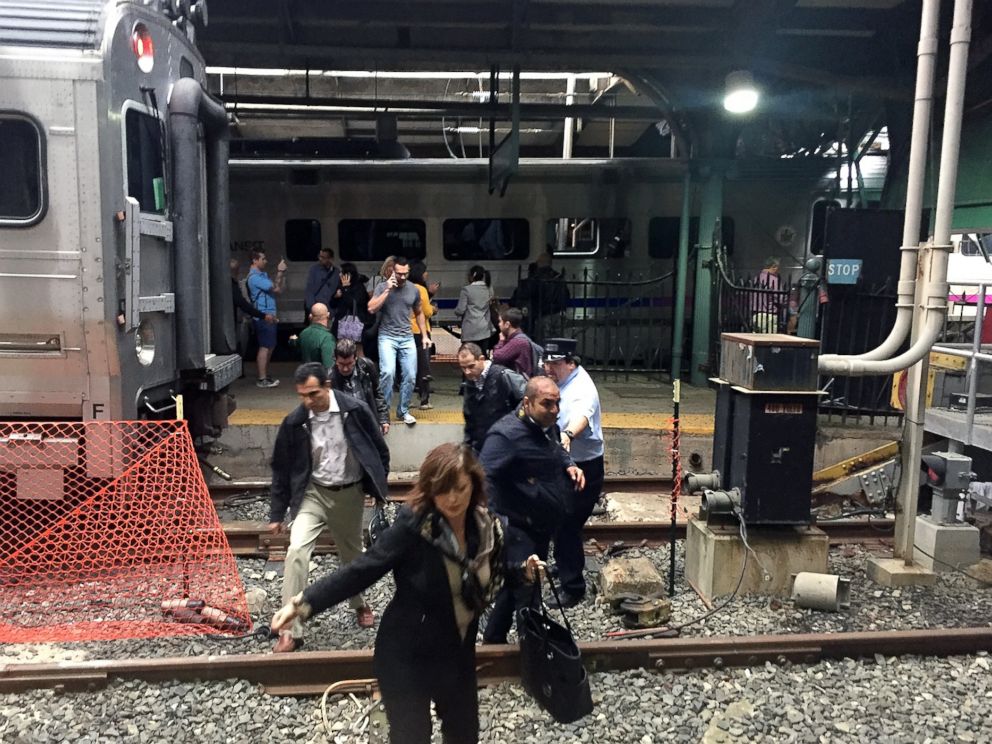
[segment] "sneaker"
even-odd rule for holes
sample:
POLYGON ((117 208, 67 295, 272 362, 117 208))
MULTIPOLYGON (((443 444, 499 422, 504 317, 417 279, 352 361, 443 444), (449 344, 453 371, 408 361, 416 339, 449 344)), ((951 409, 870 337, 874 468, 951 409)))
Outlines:
POLYGON ((261 378, 256 381, 256 387, 261 388, 272 388, 276 387, 280 384, 280 380, 275 380, 268 378, 261 378))
POLYGON ((422 402, 419 407, 420 410, 428 410, 433 409, 433 405, 428 401, 429 402, 422 402))
POLYGON ((403 423, 409 426, 415 425, 417 423, 417 419, 412 415, 408 412, 402 416, 403 423))
POLYGON ((370 607, 367 605, 356 610, 357 623, 360 628, 373 628, 375 621, 375 617, 374 613, 370 607))

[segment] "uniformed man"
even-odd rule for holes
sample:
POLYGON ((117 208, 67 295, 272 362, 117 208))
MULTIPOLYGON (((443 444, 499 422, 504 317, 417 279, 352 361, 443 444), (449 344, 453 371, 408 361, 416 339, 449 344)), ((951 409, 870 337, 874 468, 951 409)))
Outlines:
POLYGON ((575 353, 576 343, 575 339, 555 338, 545 342, 545 372, 558 384, 561 397, 560 408, 557 419, 562 444, 585 475, 585 487, 570 500, 565 517, 554 538, 555 561, 563 591, 560 595, 562 607, 570 607, 579 603, 585 595, 586 588, 583 573, 585 562, 582 540, 582 530, 601 494, 604 478, 604 443, 601 422, 601 407, 597 388, 575 353))

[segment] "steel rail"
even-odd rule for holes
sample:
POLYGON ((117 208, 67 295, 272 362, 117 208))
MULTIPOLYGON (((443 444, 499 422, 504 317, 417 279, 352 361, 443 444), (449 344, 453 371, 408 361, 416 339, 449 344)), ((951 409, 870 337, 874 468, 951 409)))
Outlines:
MULTIPOLYGON (((599 641, 579 644, 589 672, 617 671, 642 668, 668 671, 794 663, 812 664, 824 659, 858 658, 880 654, 888 657, 905 655, 944 656, 992 650, 992 628, 934 628, 922 630, 684 638, 655 640, 599 641)), ((219 655, 158 659, 100 660, 32 664, 0 663, 0 693, 18 693, 33 689, 50 688, 68 691, 90 691, 100 689, 115 680, 139 680, 147 682, 241 679, 264 686, 268 693, 278 695, 320 695, 330 684, 372 677, 372 649, 356 651, 329 651, 270 654, 219 655)), ((480 685, 519 678, 519 648, 515 645, 482 645, 476 650, 480 685)))
MULTIPOLYGON (((613 475, 605 477, 604 490, 637 493, 657 493, 661 496, 667 497, 671 487, 670 477, 640 475, 628 476, 613 475)), ((270 480, 248 480, 209 485, 211 496, 215 503, 221 504, 234 493, 239 493, 268 490, 271 484, 270 480)), ((415 478, 406 480, 390 480, 388 483, 389 499, 403 502, 415 483, 415 478)))
MULTIPOLYGON (((583 536, 585 541, 595 541, 598 547, 604 550, 614 543, 621 542, 626 547, 657 547, 669 542, 671 531, 670 522, 591 522, 584 525, 583 536)), ((222 523, 230 546, 234 555, 242 557, 261 557, 276 558, 285 554, 288 547, 289 537, 286 533, 275 535, 268 532, 264 522, 235 521, 222 523)), ((894 521, 887 519, 851 519, 820 523, 817 527, 827 533, 831 545, 871 542, 891 537, 893 533, 894 521)), ((326 531, 318 540, 316 552, 322 554, 334 552, 334 543, 326 531)), ((684 539, 686 530, 685 523, 678 523, 676 529, 676 539, 684 539)), ((730 531, 736 535, 736 527, 730 531)))

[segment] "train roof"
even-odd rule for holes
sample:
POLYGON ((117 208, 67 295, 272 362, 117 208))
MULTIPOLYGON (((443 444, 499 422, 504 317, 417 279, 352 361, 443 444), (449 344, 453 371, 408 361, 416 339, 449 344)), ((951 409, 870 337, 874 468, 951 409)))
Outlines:
POLYGON ((0 0, 0 45, 52 47, 71 49, 92 49, 100 46, 105 26, 105 12, 109 6, 106 0, 0 0))

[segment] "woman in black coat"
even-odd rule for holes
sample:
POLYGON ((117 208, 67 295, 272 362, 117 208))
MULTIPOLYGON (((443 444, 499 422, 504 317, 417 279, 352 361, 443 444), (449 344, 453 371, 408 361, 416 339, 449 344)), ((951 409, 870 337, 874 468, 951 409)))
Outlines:
POLYGON ((288 626, 298 616, 304 620, 331 607, 375 583, 392 569, 397 592, 383 614, 375 645, 374 664, 390 726, 390 739, 394 744, 427 743, 431 737, 430 703, 435 703, 445 744, 475 744, 478 740, 478 702, 475 663, 475 647, 479 617, 507 577, 509 581, 531 580, 544 564, 532 555, 523 565, 507 566, 504 561, 502 525, 485 508, 485 474, 469 447, 448 442, 430 451, 422 464, 410 507, 401 509, 394 522, 367 551, 349 565, 311 585, 276 614, 271 625, 274 632, 288 626))
POLYGON ((360 357, 364 355, 362 343, 367 329, 372 325, 373 319, 367 308, 369 294, 364 284, 362 277, 353 263, 345 263, 340 266, 341 288, 341 296, 337 302, 331 329, 334 338, 339 338, 338 324, 343 318, 354 315, 362 321, 363 327, 363 338, 353 339, 357 346, 356 355, 360 357))

